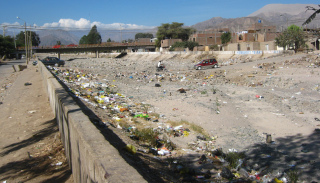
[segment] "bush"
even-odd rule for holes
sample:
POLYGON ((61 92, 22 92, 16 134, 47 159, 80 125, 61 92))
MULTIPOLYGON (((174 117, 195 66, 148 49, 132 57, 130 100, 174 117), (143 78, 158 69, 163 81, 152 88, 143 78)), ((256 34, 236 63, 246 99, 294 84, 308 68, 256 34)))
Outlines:
POLYGON ((230 153, 226 154, 226 161, 230 163, 229 164, 230 168, 236 168, 238 166, 239 162, 239 160, 243 159, 245 156, 245 154, 244 153, 232 152, 228 152, 230 153))
POLYGON ((177 48, 188 48, 189 50, 193 50, 194 46, 195 47, 200 45, 196 42, 189 41, 186 41, 182 42, 176 42, 171 46, 169 50, 172 51, 176 50, 174 49, 177 48))

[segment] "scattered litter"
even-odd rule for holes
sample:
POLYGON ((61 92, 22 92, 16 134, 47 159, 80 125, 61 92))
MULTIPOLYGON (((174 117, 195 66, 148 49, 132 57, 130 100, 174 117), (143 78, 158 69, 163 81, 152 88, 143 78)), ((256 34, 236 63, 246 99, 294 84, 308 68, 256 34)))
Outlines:
POLYGON ((129 144, 127 145, 126 145, 125 149, 132 154, 136 154, 137 150, 136 149, 133 145, 129 144))
POLYGON ((257 98, 261 99, 265 97, 258 95, 257 95, 256 94, 256 98, 257 98))
POLYGON ((63 163, 64 162, 59 162, 54 165, 58 166, 61 166, 63 163))

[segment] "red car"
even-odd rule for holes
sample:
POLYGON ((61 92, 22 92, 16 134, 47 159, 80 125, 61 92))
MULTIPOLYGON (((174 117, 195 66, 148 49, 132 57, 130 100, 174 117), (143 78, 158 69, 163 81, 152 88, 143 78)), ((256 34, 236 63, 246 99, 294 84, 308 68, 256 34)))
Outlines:
POLYGON ((203 60, 197 64, 195 65, 194 66, 195 69, 198 70, 210 68, 216 68, 218 67, 218 63, 216 59, 207 59, 203 60))
POLYGON ((71 44, 67 45, 67 47, 75 47, 79 46, 74 44, 71 44))
POLYGON ((51 48, 61 48, 61 45, 55 45, 51 48))

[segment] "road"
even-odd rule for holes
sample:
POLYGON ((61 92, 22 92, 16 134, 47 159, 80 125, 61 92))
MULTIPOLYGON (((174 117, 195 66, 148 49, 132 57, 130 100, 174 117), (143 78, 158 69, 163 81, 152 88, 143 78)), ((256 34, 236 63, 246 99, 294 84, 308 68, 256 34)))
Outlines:
POLYGON ((32 62, 22 71, 18 71, 17 65, 26 65, 24 60, 15 60, 1 63, 0 68, 0 82, 1 86, 0 97, 1 95, 0 104, 0 181, 15 182, 72 182, 72 176, 64 155, 64 151, 60 139, 58 128, 56 124, 55 118, 49 104, 47 94, 43 88, 42 79, 37 69, 37 66, 33 66, 32 62), (13 66, 17 67, 17 72, 14 72, 13 66), (60 166, 55 165, 61 162, 60 166))

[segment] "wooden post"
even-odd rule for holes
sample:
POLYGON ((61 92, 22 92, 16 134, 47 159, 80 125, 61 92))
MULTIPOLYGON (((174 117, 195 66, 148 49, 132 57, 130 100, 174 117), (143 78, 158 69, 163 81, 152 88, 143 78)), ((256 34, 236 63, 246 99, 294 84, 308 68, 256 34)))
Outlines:
POLYGON ((272 139, 271 134, 267 134, 266 137, 266 143, 271 143, 272 141, 272 139))

